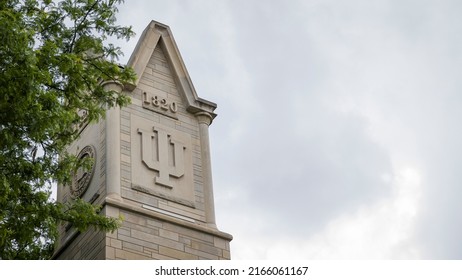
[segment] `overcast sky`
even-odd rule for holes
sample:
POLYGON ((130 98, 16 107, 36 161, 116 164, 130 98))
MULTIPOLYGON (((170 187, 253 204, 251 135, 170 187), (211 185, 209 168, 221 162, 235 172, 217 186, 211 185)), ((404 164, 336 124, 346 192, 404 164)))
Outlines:
POLYGON ((457 0, 389 0, 219 1, 126 0, 118 15, 119 23, 133 26, 137 36, 128 42, 121 42, 125 55, 121 62, 127 62, 141 33, 152 19, 170 26, 199 97, 218 103, 218 116, 210 128, 215 199, 218 228, 235 236, 230 246, 232 259, 462 259, 462 253, 462 133, 462 2, 457 0))

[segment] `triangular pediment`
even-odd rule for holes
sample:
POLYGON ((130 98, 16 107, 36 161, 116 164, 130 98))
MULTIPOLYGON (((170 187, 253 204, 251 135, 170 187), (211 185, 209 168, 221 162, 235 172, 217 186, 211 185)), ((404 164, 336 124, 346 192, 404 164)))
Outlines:
POLYGON ((187 110, 192 113, 205 112, 211 115, 213 119, 217 115, 213 112, 216 108, 216 104, 212 102, 203 99, 198 96, 196 92, 169 27, 153 20, 143 32, 128 62, 128 66, 133 68, 137 76, 137 79, 134 84, 126 85, 126 89, 130 91, 134 90, 142 80, 144 75, 150 71, 149 65, 155 63, 162 66, 158 70, 162 72, 167 80, 171 79, 173 85, 180 96, 187 110))

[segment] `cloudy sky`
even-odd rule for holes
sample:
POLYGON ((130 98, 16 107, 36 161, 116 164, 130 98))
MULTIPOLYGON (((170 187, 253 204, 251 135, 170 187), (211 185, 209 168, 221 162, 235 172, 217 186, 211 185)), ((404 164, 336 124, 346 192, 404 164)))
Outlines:
POLYGON ((128 42, 120 42, 126 55, 121 62, 127 61, 141 33, 152 19, 170 25, 185 63, 199 96, 217 103, 218 116, 210 127, 217 222, 220 229, 234 235, 230 252, 233 259, 443 259, 462 258, 462 156, 462 15, 462 1, 453 0, 337 0, 269 1, 249 0, 217 1, 127 0, 118 14, 119 23, 133 26, 137 36, 128 42))

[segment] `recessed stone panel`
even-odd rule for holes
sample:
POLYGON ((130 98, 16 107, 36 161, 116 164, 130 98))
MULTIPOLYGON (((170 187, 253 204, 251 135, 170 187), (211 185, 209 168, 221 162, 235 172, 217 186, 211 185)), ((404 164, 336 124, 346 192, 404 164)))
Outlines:
POLYGON ((193 173, 191 136, 175 129, 132 114, 131 120, 132 168, 132 187, 143 192, 192 207, 194 207, 194 190, 193 173))

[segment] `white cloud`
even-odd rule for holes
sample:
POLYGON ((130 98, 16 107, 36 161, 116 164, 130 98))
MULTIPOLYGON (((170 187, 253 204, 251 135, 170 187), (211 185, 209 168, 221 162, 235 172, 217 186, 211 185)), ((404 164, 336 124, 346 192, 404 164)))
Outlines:
MULTIPOLYGON (((264 4, 259 1, 127 1, 120 15, 124 23, 132 24, 139 35, 152 18, 171 26, 173 33, 199 95, 218 103, 218 117, 210 128, 218 227, 234 235, 231 255, 237 258, 460 258, 462 250, 459 240, 462 233, 460 195, 462 156, 462 135, 460 102, 462 48, 460 2, 447 0, 325 1, 270 1, 264 4)), ((132 49, 124 49, 128 56, 132 49)))
MULTIPOLYGON (((421 257, 418 246, 412 241, 415 219, 420 207, 421 185, 421 180, 419 172, 411 167, 403 167, 393 179, 393 195, 388 198, 382 199, 370 205, 366 204, 351 213, 344 213, 331 220, 324 229, 314 235, 303 238, 298 237, 294 238, 286 237, 282 239, 274 239, 270 233, 266 235, 265 232, 257 232, 252 238, 239 243, 252 245, 234 247, 234 257, 238 259, 392 259, 416 259, 421 257)), ((309 220, 300 220, 299 223, 309 223, 309 220)), ((243 224, 245 228, 251 225, 243 224)), ((385 179, 390 180, 388 174, 385 179)))

